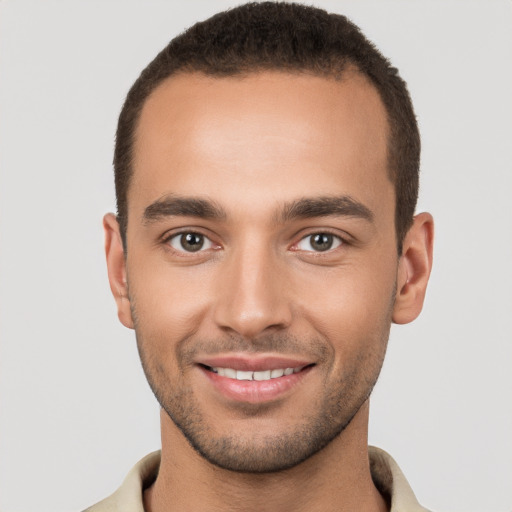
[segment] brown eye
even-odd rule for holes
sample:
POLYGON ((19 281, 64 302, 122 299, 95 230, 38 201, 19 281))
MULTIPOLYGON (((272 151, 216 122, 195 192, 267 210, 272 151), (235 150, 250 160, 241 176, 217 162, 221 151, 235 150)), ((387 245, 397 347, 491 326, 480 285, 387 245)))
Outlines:
POLYGON ((196 252, 207 249, 211 248, 213 244, 208 238, 203 235, 199 233, 191 232, 187 232, 183 233, 180 233, 170 238, 168 243, 176 250, 182 252, 196 252))
POLYGON ((342 244, 342 240, 338 237, 332 234, 328 233, 315 233, 305 237, 298 243, 297 248, 300 250, 314 252, 325 252, 329 250, 334 249, 338 247, 342 244))

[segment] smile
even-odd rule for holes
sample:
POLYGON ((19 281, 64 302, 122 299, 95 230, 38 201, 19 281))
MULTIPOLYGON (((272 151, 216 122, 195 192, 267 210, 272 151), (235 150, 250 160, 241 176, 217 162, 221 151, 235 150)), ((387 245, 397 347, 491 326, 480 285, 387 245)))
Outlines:
POLYGON ((290 367, 286 368, 257 371, 249 371, 237 370, 232 368, 214 367, 207 367, 208 370, 221 376, 242 381, 265 381, 291 375, 294 373, 300 373, 304 368, 304 366, 293 368, 290 367))
POLYGON ((316 365, 315 364, 284 357, 274 357, 252 358, 233 356, 235 357, 215 357, 208 361, 203 360, 196 365, 215 391, 230 402, 235 403, 266 403, 280 399, 290 395, 307 376, 316 365))

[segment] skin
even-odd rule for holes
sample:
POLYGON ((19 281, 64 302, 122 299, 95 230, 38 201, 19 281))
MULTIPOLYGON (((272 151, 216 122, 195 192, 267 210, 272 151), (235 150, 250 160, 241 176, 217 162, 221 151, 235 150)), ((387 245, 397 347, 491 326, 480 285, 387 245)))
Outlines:
POLYGON ((398 255, 394 223, 395 193, 387 171, 387 125, 385 111, 377 91, 354 70, 339 81, 308 75, 267 72, 232 78, 212 78, 193 73, 172 77, 157 88, 144 105, 136 136, 133 177, 128 194, 129 206, 126 253, 123 249, 117 221, 111 213, 104 220, 109 278, 122 324, 136 330, 138 346, 147 378, 162 406, 162 459, 158 479, 145 494, 146 510, 329 511, 338 510, 383 511, 388 507, 371 480, 367 451, 368 399, 383 362, 391 322, 408 323, 420 313, 432 262, 433 221, 429 214, 418 214, 404 242, 402 255, 398 255), (217 390, 199 363, 209 357, 232 355, 239 357, 283 356, 307 362, 310 366, 295 386, 269 400, 233 400, 217 390), (330 206, 313 216, 294 215, 292 206, 306 199, 317 205, 319 198, 330 198, 330 206), (205 245, 198 252, 188 252, 180 245, 182 232, 204 235, 205 245), (207 202, 219 215, 200 215, 182 207, 192 198, 207 202), (313 234, 332 234, 332 248, 321 252, 311 243, 313 234), (341 199, 351 198, 351 208, 332 208, 341 199), (185 200, 177 209, 176 198, 185 200))

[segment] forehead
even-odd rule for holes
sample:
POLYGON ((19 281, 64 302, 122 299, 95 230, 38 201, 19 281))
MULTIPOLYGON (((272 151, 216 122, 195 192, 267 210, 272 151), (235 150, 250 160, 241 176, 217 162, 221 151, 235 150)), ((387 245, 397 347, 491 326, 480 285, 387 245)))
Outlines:
POLYGON ((341 81, 304 74, 265 72, 226 78, 219 78, 190 73, 173 76, 156 88, 143 107, 137 127, 134 146, 133 177, 128 196, 129 206, 132 199, 147 202, 170 193, 189 195, 195 187, 195 193, 242 202, 248 200, 247 185, 264 194, 281 192, 284 200, 306 195, 313 187, 318 195, 332 194, 333 183, 358 184, 362 195, 375 195, 378 191, 377 182, 387 182, 387 125, 385 109, 377 91, 364 76, 354 70, 346 72, 341 81))

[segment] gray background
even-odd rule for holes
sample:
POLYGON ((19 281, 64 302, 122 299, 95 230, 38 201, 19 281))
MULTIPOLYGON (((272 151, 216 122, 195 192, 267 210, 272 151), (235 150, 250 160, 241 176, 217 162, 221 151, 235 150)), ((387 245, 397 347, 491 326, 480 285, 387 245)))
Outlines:
MULTIPOLYGON (((111 164, 116 118, 127 90, 145 64, 175 35, 189 25, 237 1, 47 1, 7 0, 0 3, 0 507, 5 512, 80 510, 107 495, 117 487, 131 466, 143 455, 159 446, 159 410, 140 369, 133 333, 119 325, 107 281, 103 252, 102 213, 115 209, 111 164)), ((372 402, 370 442, 388 450, 398 461, 422 503, 436 511, 510 511, 512 507, 512 201, 511 144, 512 138, 511 3, 507 1, 315 1, 317 5, 349 15, 394 63, 409 83, 424 140, 420 210, 431 210, 437 222, 435 264, 424 313, 413 325, 393 327, 388 356, 372 402)))

